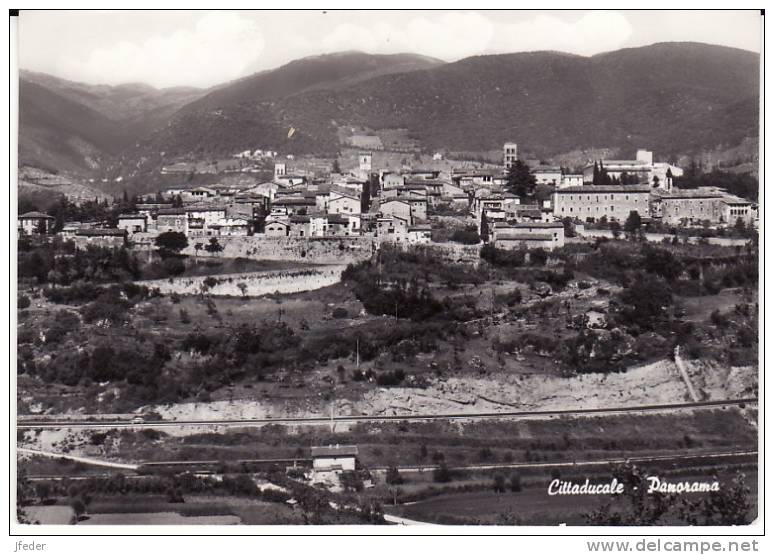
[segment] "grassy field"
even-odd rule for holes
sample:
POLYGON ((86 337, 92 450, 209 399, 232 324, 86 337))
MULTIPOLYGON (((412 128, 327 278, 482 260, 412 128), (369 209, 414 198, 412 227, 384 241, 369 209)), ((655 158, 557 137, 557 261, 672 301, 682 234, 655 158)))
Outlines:
POLYGON ((232 515, 200 516, 186 516, 172 512, 149 512, 147 513, 98 513, 78 522, 80 526, 87 525, 229 525, 240 524, 241 520, 237 517, 232 515))
MULTIPOLYGON (((432 464, 435 453, 440 453, 449 465, 489 464, 519 462, 566 462, 638 455, 642 456, 669 453, 699 453, 713 451, 752 449, 757 445, 757 433, 747 420, 756 416, 735 408, 699 411, 685 414, 600 416, 521 421, 446 422, 358 424, 349 429, 331 432, 326 426, 287 427, 278 425, 176 436, 160 432, 155 435, 132 430, 110 431, 104 442, 103 456, 110 459, 143 462, 166 460, 230 460, 247 459, 308 457, 310 446, 332 444, 358 444, 362 464, 367 468, 432 464)), ((88 443, 88 436, 79 440, 88 443)))
POLYGON ((758 296, 757 292, 752 292, 752 299, 746 299, 742 289, 724 289, 715 295, 696 297, 681 297, 680 301, 686 313, 685 318, 692 321, 699 322, 707 320, 713 311, 727 312, 731 310, 738 304, 749 302, 758 303, 758 296))
MULTIPOLYGON (((560 495, 548 496, 548 484, 552 478, 546 477, 540 481, 527 483, 520 492, 509 491, 498 493, 491 490, 444 494, 406 505, 386 506, 385 512, 424 522, 451 524, 501 524, 551 526, 560 524, 577 525, 588 524, 585 515, 610 502, 612 510, 626 510, 629 501, 621 496, 587 495, 564 496, 560 495)), ((649 474, 673 481, 714 481, 714 472, 710 470, 661 471, 654 469, 649 474)), ((757 482, 757 472, 748 470, 745 474, 747 484, 754 487, 749 500, 754 506, 758 503, 754 486, 757 482)), ((590 483, 599 484, 610 483, 610 474, 589 476, 590 483)), ((577 474, 571 480, 575 483, 582 484, 587 476, 577 474)), ((707 494, 685 494, 685 498, 695 501, 707 494)), ((666 522, 678 523, 676 514, 666 516, 666 522)), ((725 472, 725 479, 730 478, 731 472, 725 472)))

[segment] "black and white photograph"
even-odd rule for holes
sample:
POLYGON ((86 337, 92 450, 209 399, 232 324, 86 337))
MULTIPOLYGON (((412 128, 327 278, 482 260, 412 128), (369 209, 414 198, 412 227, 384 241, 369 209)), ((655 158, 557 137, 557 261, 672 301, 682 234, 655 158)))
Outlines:
POLYGON ((490 10, 472 8, 441 10, 11 10, 10 357, 11 528, 27 534, 163 534, 192 525, 202 530, 335 530, 349 534, 472 534, 541 528, 594 534, 594 527, 667 528, 698 534, 711 527, 746 534, 762 523, 762 332, 759 246, 763 246, 762 10, 490 10))

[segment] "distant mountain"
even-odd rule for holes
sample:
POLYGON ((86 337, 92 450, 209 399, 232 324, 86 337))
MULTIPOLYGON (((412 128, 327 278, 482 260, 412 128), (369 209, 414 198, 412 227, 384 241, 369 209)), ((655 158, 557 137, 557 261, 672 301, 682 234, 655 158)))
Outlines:
POLYGON ((115 86, 91 85, 69 81, 48 75, 23 70, 20 75, 20 163, 52 169, 80 172, 99 169, 105 161, 111 159, 132 143, 151 132, 156 126, 165 124, 170 116, 186 104, 200 97, 206 90, 183 87, 160 89, 141 84, 130 84, 115 86))
POLYGON ((622 152, 647 147, 663 158, 734 147, 746 139, 758 137, 759 55, 747 51, 695 43, 666 43, 585 57, 552 52, 475 56, 451 64, 413 55, 377 56, 352 52, 307 58, 199 93, 188 90, 166 96, 147 92, 143 86, 129 85, 98 94, 95 100, 73 85, 67 91, 36 81, 23 89, 35 93, 32 100, 22 99, 23 108, 44 92, 30 87, 35 85, 65 101, 77 101, 85 110, 69 116, 24 117, 22 138, 31 134, 27 122, 34 120, 33 136, 38 141, 54 128, 57 139, 50 147, 83 140, 115 156, 123 170, 146 171, 179 156, 216 157, 251 148, 272 148, 288 153, 336 154, 343 138, 355 128, 378 130, 404 129, 427 150, 488 151, 499 149, 504 141, 514 140, 533 156, 546 157, 565 152, 618 147, 622 152), (141 133, 133 124, 111 128, 109 115, 119 113, 133 123, 146 116, 150 121, 141 133), (170 113, 187 93, 195 97, 170 113), (71 124, 89 117, 88 126, 71 124))
POLYGON ((196 110, 218 108, 225 106, 243 103, 252 103, 286 98, 293 95, 313 90, 339 90, 374 77, 430 68, 443 64, 440 60, 412 54, 376 55, 351 51, 310 57, 293 61, 274 70, 261 72, 218 87, 208 94, 186 106, 182 112, 189 113, 196 110))
MULTIPOLYGON (((174 155, 189 152, 224 154, 242 148, 273 146, 287 151, 324 153, 338 150, 340 127, 357 126, 376 130, 404 128, 427 149, 488 150, 499 148, 505 140, 515 140, 538 157, 576 149, 619 147, 625 150, 647 147, 662 156, 683 154, 733 144, 758 135, 759 56, 748 51, 694 43, 666 43, 585 57, 549 52, 480 56, 409 72, 391 73, 334 86, 308 86, 293 94, 281 95, 278 91, 289 89, 252 88, 240 82, 222 88, 183 108, 148 145, 174 155), (288 140, 287 133, 291 126, 297 132, 288 140)), ((276 82, 280 79, 271 72, 253 79, 276 82)), ((298 62, 316 68, 316 59, 307 59, 285 66, 284 70, 298 62)))

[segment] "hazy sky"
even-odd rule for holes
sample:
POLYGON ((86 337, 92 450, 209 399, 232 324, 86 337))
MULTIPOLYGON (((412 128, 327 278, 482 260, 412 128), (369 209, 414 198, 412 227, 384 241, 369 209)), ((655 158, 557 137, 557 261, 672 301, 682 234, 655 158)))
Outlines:
POLYGON ((359 50, 371 53, 412 52, 451 61, 478 54, 544 50, 555 50, 584 55, 666 41, 695 41, 724 45, 760 52, 761 32, 759 11, 501 11, 419 11, 403 12, 311 11, 207 12, 203 11, 111 12, 22 11, 19 21, 19 67, 44 72, 80 82, 111 84, 142 82, 158 87, 185 85, 206 87, 279 66, 299 57, 346 50, 359 50))

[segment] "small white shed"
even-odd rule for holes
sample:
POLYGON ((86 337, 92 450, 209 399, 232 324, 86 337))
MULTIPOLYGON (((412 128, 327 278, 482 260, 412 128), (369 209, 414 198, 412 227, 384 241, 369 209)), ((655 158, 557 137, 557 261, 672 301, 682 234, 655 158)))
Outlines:
POLYGON ((311 453, 313 461, 313 468, 320 471, 343 470, 355 470, 358 453, 358 447, 354 446, 330 445, 330 446, 311 447, 311 453))

